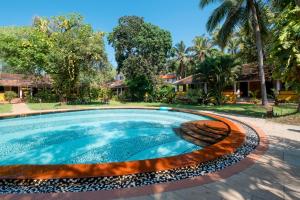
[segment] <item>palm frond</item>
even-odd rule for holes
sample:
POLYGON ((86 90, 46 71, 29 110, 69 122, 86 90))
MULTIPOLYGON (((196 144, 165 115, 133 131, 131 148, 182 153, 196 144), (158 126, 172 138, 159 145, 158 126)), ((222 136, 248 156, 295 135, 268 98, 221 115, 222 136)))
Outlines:
POLYGON ((214 30, 218 25, 227 15, 230 11, 234 5, 233 1, 229 0, 227 0, 223 2, 219 7, 215 9, 209 18, 207 23, 206 26, 207 30, 210 32, 214 30))
POLYGON ((222 0, 200 0, 199 7, 202 9, 206 7, 207 5, 217 2, 222 0))
POLYGON ((218 35, 220 40, 221 46, 225 46, 227 42, 230 35, 234 32, 235 28, 239 26, 240 24, 240 19, 244 17, 243 16, 245 13, 245 9, 239 5, 236 5, 228 14, 225 21, 222 26, 220 30, 218 35))

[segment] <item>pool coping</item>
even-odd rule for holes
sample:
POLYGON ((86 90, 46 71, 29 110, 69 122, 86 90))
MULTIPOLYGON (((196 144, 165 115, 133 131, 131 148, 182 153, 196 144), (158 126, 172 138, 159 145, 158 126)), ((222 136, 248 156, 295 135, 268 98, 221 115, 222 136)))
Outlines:
MULTIPOLYGON (((73 178, 81 178, 107 176, 116 176, 151 172, 167 170, 197 165, 197 164, 213 160, 232 153, 245 142, 245 130, 227 119, 217 115, 196 111, 185 109, 172 108, 173 111, 184 112, 209 117, 225 123, 231 128, 231 134, 221 141, 205 148, 189 153, 176 156, 146 160, 112 163, 90 164, 80 164, 58 165, 22 165, 0 166, 0 179, 50 179, 73 178)), ((160 108, 152 107, 104 107, 99 109, 147 109, 157 110, 160 108)), ((66 111, 61 111, 39 112, 27 113, 26 116, 44 114, 66 112, 66 111)), ((67 112, 89 110, 100 110, 98 109, 100 108, 84 109, 68 110, 67 112)), ((24 116, 24 115, 10 115, 9 118, 13 117, 24 116)))

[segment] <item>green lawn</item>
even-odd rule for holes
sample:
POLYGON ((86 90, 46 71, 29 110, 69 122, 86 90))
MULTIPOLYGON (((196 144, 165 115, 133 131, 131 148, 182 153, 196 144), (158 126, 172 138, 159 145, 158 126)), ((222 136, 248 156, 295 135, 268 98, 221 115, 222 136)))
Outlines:
MULTIPOLYGON (((262 118, 266 116, 266 109, 260 105, 248 104, 231 104, 218 106, 196 105, 174 104, 149 103, 141 102, 135 102, 123 103, 111 100, 109 104, 93 103, 86 105, 70 105, 55 103, 31 103, 27 104, 31 110, 42 110, 59 109, 66 108, 71 109, 103 107, 108 106, 136 106, 153 107, 166 106, 170 107, 200 110, 213 111, 219 113, 236 114, 253 117, 257 117, 262 118)), ((287 105, 274 106, 273 109, 274 115, 278 117, 275 117, 268 120, 284 124, 289 124, 300 125, 300 114, 295 114, 296 109, 298 105, 292 104, 285 104, 287 105)), ((2 107, 0 107, 2 112, 2 107)))
POLYGON ((283 116, 293 114, 297 112, 297 105, 295 104, 284 104, 286 105, 274 106, 273 108, 273 112, 275 116, 283 116))
POLYGON ((0 113, 8 113, 12 111, 12 105, 10 104, 0 104, 0 113))
POLYGON ((83 105, 70 105, 55 103, 31 103, 27 104, 31 110, 40 110, 61 109, 66 108, 71 109, 93 107, 116 106, 140 106, 153 107, 166 106, 170 107, 181 108, 201 110, 205 110, 218 112, 223 113, 230 113, 259 117, 264 117, 266 112, 266 110, 262 107, 258 105, 238 104, 227 105, 217 106, 195 105, 175 104, 148 103, 142 102, 135 102, 123 103, 115 101, 111 101, 109 104, 91 103, 93 104, 83 105))

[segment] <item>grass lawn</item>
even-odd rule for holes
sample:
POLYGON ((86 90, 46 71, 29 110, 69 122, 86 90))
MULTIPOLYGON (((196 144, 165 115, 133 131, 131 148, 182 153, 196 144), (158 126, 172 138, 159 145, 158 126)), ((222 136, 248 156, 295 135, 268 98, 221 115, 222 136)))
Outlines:
MULTIPOLYGON (((27 103, 28 107, 33 110, 41 110, 64 109, 72 109, 89 108, 93 108, 109 106, 133 106, 156 107, 165 106, 177 108, 181 108, 199 110, 213 111, 218 113, 237 114, 246 116, 262 118, 266 116, 266 109, 260 105, 248 104, 230 104, 218 106, 198 105, 174 104, 151 103, 139 102, 130 102, 124 103, 116 101, 110 101, 110 104, 104 104, 97 102, 85 105, 71 105, 56 103, 27 103)), ((283 117, 275 117, 270 120, 275 122, 289 124, 293 124, 300 125, 300 114, 294 114, 296 110, 297 106, 294 104, 288 104, 286 105, 274 106, 273 111, 275 116, 285 116, 283 117)))
POLYGON ((297 112, 297 105, 295 104, 283 104, 285 105, 275 106, 274 105, 273 109, 274 116, 283 116, 287 115, 294 114, 297 112))
POLYGON ((266 112, 266 110, 262 107, 258 105, 238 104, 227 105, 217 106, 195 105, 175 104, 148 103, 142 102, 131 102, 125 103, 114 101, 110 101, 110 104, 93 103, 86 105, 70 105, 55 103, 29 103, 27 104, 30 109, 35 110, 39 110, 62 109, 66 108, 71 109, 82 108, 93 107, 116 106, 140 106, 153 107, 166 106, 170 107, 181 108, 201 110, 205 110, 218 112, 223 113, 231 113, 244 115, 256 117, 264 117, 266 112))
POLYGON ((93 102, 89 104, 75 105, 70 104, 50 103, 27 103, 28 107, 33 110, 43 110, 62 109, 72 109, 87 108, 91 108, 109 106, 140 106, 157 107, 161 105, 160 103, 146 103, 142 102, 132 103, 123 103, 115 101, 110 101, 110 103, 109 104, 105 104, 98 102, 93 102))
POLYGON ((12 111, 12 105, 10 104, 0 104, 0 113, 8 113, 12 111))

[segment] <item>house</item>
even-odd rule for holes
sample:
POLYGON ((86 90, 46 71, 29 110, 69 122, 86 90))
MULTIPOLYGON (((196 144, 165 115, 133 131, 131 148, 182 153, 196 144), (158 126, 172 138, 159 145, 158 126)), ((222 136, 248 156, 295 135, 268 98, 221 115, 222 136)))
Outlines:
POLYGON ((176 82, 177 81, 177 77, 176 74, 164 74, 166 75, 162 75, 158 76, 165 82, 163 83, 168 83, 172 84, 176 82))
POLYGON ((7 91, 14 91, 19 96, 17 97, 22 99, 29 95, 31 96, 35 94, 40 88, 47 88, 51 87, 51 80, 49 76, 47 76, 39 77, 30 75, 18 74, 0 73, 0 101, 4 101, 4 93, 7 91))
POLYGON ((195 74, 197 75, 192 75, 176 81, 173 83, 176 87, 176 92, 179 92, 184 93, 188 91, 188 89, 203 89, 206 93, 207 91, 207 83, 202 80, 204 80, 203 75, 199 74, 195 74))
POLYGON ((115 81, 108 84, 108 88, 110 88, 111 89, 113 94, 119 96, 123 94, 124 94, 124 93, 127 88, 127 87, 124 80, 115 80, 115 81))
POLYGON ((119 96, 123 94, 127 87, 125 83, 125 76, 121 73, 120 73, 116 75, 114 79, 116 79, 112 82, 107 84, 107 87, 111 89, 113 94, 119 96))
MULTIPOLYGON (((259 99, 261 96, 261 90, 259 74, 258 67, 256 63, 250 63, 242 65, 241 70, 236 81, 232 85, 227 87, 224 92, 224 95, 228 96, 232 95, 242 99, 246 99, 251 97, 251 93, 255 93, 259 99)), ((293 92, 289 91, 285 91, 284 83, 278 80, 274 80, 272 77, 272 70, 271 66, 265 66, 266 89, 269 97, 274 95, 274 90, 279 94, 279 98, 293 100, 297 99, 297 95, 293 92)), ((203 75, 199 74, 195 75, 192 75, 174 82, 177 92, 183 94, 189 90, 187 89, 203 89, 206 93, 209 86, 204 81, 203 75)))
MULTIPOLYGON (((259 75, 258 66, 256 63, 248 63, 250 64, 246 64, 242 65, 242 67, 236 82, 234 83, 232 88, 228 87, 229 91, 233 91, 236 94, 241 98, 246 98, 250 97, 251 92, 253 93, 257 93, 257 97, 261 97, 261 87, 259 75)), ((272 77, 272 70, 271 66, 266 65, 264 69, 265 73, 266 86, 267 94, 270 96, 272 96, 274 92, 271 90, 275 89, 279 92, 282 88, 282 83, 278 80, 274 80, 272 77)))

